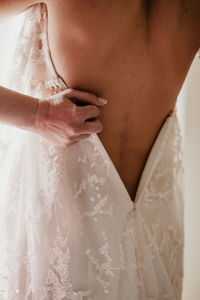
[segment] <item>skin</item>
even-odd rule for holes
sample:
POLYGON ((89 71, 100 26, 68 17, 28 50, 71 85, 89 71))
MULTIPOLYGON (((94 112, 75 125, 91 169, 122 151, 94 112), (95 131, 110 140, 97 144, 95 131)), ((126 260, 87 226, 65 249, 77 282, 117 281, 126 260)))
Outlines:
MULTIPOLYGON (((103 131, 99 132, 99 137, 113 162, 130 196, 134 200, 140 178, 153 144, 162 125, 169 113, 173 110, 177 97, 192 61, 199 47, 200 39, 200 0, 128 0, 124 1, 120 0, 77 0, 73 1, 67 0, 47 0, 48 14, 48 35, 52 61, 57 72, 69 88, 80 90, 108 99, 108 103, 100 108, 101 112, 97 118, 103 125, 103 131)), ((18 11, 25 9, 25 3, 21 0, 21 8, 18 7, 18 11)), ((7 15, 15 9, 8 8, 7 15)), ((26 1, 27 5, 33 5, 32 1, 26 1)))
POLYGON ((100 108, 105 104, 105 100, 98 97, 90 93, 69 88, 62 92, 49 98, 39 99, 13 91, 3 87, 0 87, 0 123, 31 131, 44 137, 59 146, 66 147, 73 145, 79 141, 88 137, 92 134, 102 132, 103 126, 98 117, 100 113, 100 108), (74 103, 74 97, 79 104, 79 105, 74 103))
POLYGON ((98 117, 100 114, 100 108, 105 104, 105 100, 98 97, 90 93, 89 93, 69 88, 68 89, 52 97, 47 101, 45 100, 40 101, 36 115, 34 126, 31 126, 31 130, 41 135, 56 144, 67 147, 72 145, 83 139, 88 138, 92 134, 102 132, 103 126, 98 117), (84 104, 84 106, 77 105, 70 100, 75 98, 80 103, 84 104), (55 104, 55 99, 58 104, 55 104), (94 119, 92 122, 89 120, 94 119))

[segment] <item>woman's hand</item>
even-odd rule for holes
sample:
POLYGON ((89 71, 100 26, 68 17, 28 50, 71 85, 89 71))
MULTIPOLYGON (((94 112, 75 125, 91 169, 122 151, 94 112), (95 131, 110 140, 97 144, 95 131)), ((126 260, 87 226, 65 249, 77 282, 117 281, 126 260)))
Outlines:
POLYGON ((70 88, 62 92, 45 100, 39 100, 35 121, 34 131, 51 141, 61 146, 69 146, 74 144, 83 139, 87 138, 92 134, 101 132, 103 130, 103 126, 98 118, 101 112, 99 107, 103 106, 106 102, 106 100, 99 98, 93 94, 70 88))

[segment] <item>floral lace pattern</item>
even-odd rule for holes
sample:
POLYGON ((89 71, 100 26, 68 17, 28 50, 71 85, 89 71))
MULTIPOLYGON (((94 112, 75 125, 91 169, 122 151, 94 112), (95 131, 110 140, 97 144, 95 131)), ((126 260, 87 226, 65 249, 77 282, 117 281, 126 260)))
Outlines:
POLYGON ((70 254, 70 249, 68 246, 68 238, 62 238, 59 227, 57 227, 57 233, 56 237, 50 258, 50 263, 52 267, 48 272, 47 278, 45 284, 46 296, 43 297, 43 299, 49 299, 53 297, 53 299, 63 299, 65 296, 68 299, 74 299, 78 296, 85 296, 90 294, 90 291, 85 291, 73 292, 72 285, 70 281, 69 266, 69 262, 71 257, 70 254), (48 293, 50 294, 48 297, 48 293))
MULTIPOLYGON (((182 165, 181 137, 175 110, 166 120, 154 144, 143 172, 134 203, 132 202, 124 185, 111 160, 97 135, 93 135, 68 148, 62 148, 31 132, 6 126, 0 126, 0 181, 2 185, 0 192, 0 300, 113 300, 181 300, 183 265, 183 222, 182 165)), ((57 76, 50 58, 47 31, 47 9, 45 4, 37 4, 27 11, 23 27, 18 40, 10 84, 10 88, 37 97, 48 97, 67 88, 62 79, 57 76)))

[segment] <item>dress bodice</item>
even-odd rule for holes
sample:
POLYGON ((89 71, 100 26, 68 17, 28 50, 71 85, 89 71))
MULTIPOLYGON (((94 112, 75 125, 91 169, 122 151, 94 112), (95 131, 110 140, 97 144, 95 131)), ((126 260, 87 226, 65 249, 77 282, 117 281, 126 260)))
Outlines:
MULTIPOLYGON (((0 251, 2 255, 0 261, 0 290, 3 300, 26 300, 30 299, 43 300, 81 300, 118 300, 122 299, 131 300, 174 300, 181 299, 183 265, 183 205, 182 182, 182 155, 180 130, 175 110, 165 121, 153 145, 141 177, 134 203, 132 201, 117 171, 103 145, 96 134, 68 148, 59 147, 38 135, 31 132, 6 126, 0 127, 0 160, 2 164, 0 179, 2 186, 0 193, 0 233, 2 238, 0 242, 0 251)), ((9 88, 37 97, 46 98, 68 88, 56 73, 51 60, 48 42, 47 21, 47 13, 45 4, 37 4, 27 11, 19 38, 9 88)))

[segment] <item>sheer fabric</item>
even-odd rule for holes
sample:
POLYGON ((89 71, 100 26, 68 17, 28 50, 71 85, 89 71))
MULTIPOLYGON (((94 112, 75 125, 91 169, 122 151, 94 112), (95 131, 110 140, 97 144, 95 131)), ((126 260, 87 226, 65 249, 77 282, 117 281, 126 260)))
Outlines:
MULTIPOLYGON (((0 261, 0 300, 7 300, 122 300, 176 300, 181 298, 183 267, 183 248, 184 236, 183 232, 182 157, 181 138, 179 126, 175 110, 165 121, 156 139, 143 172, 134 203, 132 201, 119 175, 98 136, 94 134, 68 148, 59 147, 42 137, 32 132, 5 125, 0 126, 0 261)), ((45 4, 37 4, 27 11, 19 38, 9 88, 40 98, 55 94, 67 88, 63 81, 56 73, 50 57, 47 30, 47 13, 45 4)))

